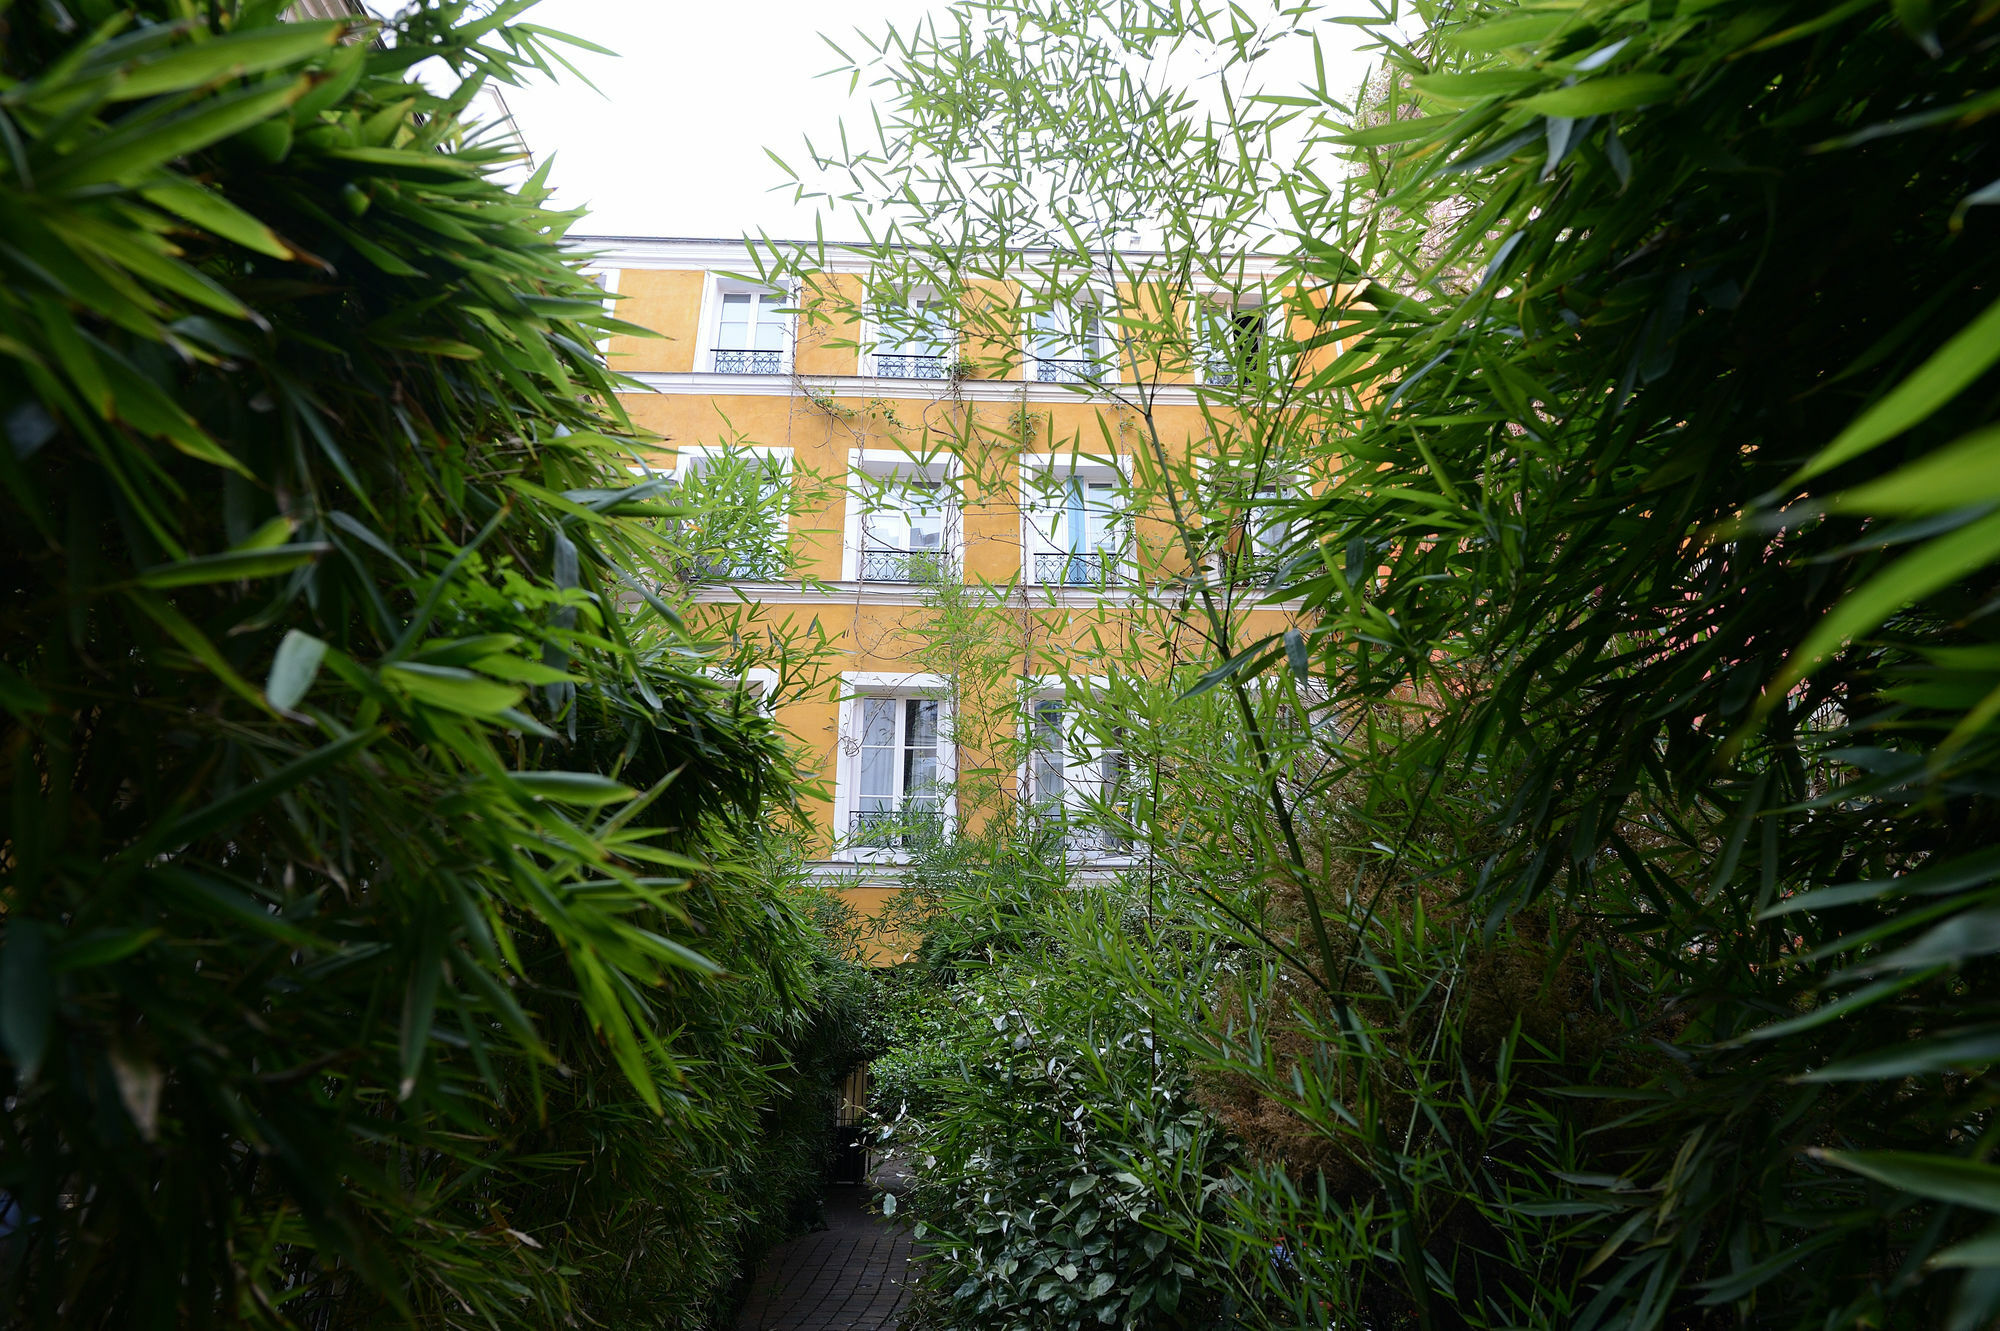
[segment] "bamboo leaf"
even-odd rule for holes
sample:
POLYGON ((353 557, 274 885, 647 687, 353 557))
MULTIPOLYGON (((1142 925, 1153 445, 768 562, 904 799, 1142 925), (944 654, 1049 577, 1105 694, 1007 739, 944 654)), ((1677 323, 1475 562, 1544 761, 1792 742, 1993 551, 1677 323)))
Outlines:
POLYGON ((2000 1213, 2000 1167, 1970 1159, 1912 1152, 1888 1151, 1861 1151, 1815 1150, 1810 1153, 1827 1163, 1921 1197, 2000 1213))
POLYGON ((274 656, 265 691, 267 699, 272 707, 281 712, 291 712, 309 690, 320 668, 328 644, 322 640, 295 629, 285 633, 274 656))
POLYGON ((508 773, 511 782, 537 799, 548 799, 563 803, 592 806, 624 801, 636 797, 637 791, 621 782, 595 773, 570 771, 519 771, 508 773))
POLYGON ((347 25, 336 21, 306 21, 225 34, 176 47, 164 54, 144 56, 131 62, 118 76, 108 96, 113 100, 127 100, 189 90, 298 63, 333 47, 347 29, 347 25))
POLYGON ((145 570, 136 579, 140 585, 152 588, 166 588, 266 578, 290 571, 312 561, 333 548, 324 542, 311 542, 266 549, 238 550, 187 559, 145 570))
POLYGON ((60 167, 42 174, 39 182, 44 190, 72 192, 103 183, 128 183, 173 161, 238 133, 280 112, 303 95, 310 85, 304 78, 294 81, 248 88, 199 103, 195 107, 157 123, 147 121, 107 134, 83 150, 65 157, 60 167))
POLYGON ((2000 426, 1993 426, 1973 433, 1877 479, 1835 495, 1826 501, 1829 511, 1856 514, 1912 516, 1944 513, 1987 502, 2000 502, 2000 426))
POLYGON ((1549 117, 1583 118, 1632 109, 1671 99, 1677 90, 1677 81, 1664 75, 1632 73, 1603 76, 1536 95, 1516 103, 1517 109, 1549 117))
POLYGON ((47 928, 41 921, 30 918, 10 918, 0 944, 0 1045, 14 1064, 19 1081, 25 1085, 34 1082, 48 1047, 53 1028, 56 997, 47 928))
POLYGON ((1901 559, 1844 598, 1824 616, 1794 652, 1767 691, 1760 707, 1766 711, 1791 687, 1850 640, 1875 629, 1894 614, 2000 557, 2000 515, 1991 515, 1931 541, 1901 559))
POLYGON ((420 703, 469 716, 491 717, 518 704, 524 696, 523 689, 483 678, 463 668, 435 666, 412 662, 400 662, 382 666, 380 673, 383 681, 420 703))

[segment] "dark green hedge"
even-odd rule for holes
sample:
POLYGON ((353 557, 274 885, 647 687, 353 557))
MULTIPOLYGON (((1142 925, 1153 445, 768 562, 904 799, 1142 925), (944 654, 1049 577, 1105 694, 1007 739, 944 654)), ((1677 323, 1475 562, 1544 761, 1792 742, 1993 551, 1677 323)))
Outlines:
POLYGON ((649 531, 661 487, 625 470, 632 439, 592 345, 615 324, 559 248, 569 217, 544 210, 539 180, 511 191, 460 116, 479 85, 549 63, 551 37, 517 20, 524 4, 419 3, 388 28, 281 20, 282 3, 0 4, 0 678, 5 834, 0 840, 0 1186, 8 1321, 41 1326, 494 1324, 541 1327, 603 1315, 632 1326, 698 1326, 728 1290, 745 1243, 781 1228, 809 1168, 771 1185, 745 1171, 817 1149, 846 973, 757 863, 759 827, 788 797, 792 772, 772 725, 704 677, 695 643, 649 589, 665 580, 649 531), (460 77, 431 92, 409 77, 423 59, 460 77))

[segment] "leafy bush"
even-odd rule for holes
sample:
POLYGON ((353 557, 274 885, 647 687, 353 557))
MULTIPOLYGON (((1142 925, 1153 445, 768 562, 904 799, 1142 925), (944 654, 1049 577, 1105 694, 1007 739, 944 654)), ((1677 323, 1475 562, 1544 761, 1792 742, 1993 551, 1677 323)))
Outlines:
POLYGON ((492 176, 506 159, 460 119, 480 85, 553 60, 549 34, 459 0, 415 4, 388 26, 280 22, 281 3, 122 4, 7 5, 0 115, 0 532, 7 578, 0 642, 7 819, 0 889, 1 1210, 9 1324, 46 1326, 618 1323, 691 1328, 713 1318, 749 1244, 782 1229, 809 1177, 856 976, 808 931, 809 894, 773 885, 760 826, 783 815, 793 772, 772 725, 696 672, 700 650, 660 600, 659 482, 632 483, 621 461, 636 444, 591 345, 617 324, 559 250, 570 217, 544 210, 539 179, 511 192, 492 176), (441 93, 408 77, 420 61, 461 76, 441 93), (770 1181, 773 1158, 806 1162, 770 1181))
POLYGON ((1170 1327, 1211 1325, 1220 1304, 1161 1220, 1148 1181, 1172 1170, 1187 1188, 1182 1201, 1193 1217, 1217 1215, 1211 1193, 1230 1154, 1197 1104, 1185 1064, 1153 1036, 1150 1010, 1100 983, 1100 972, 1083 962, 1108 940, 1142 932, 1120 916, 1121 893, 1081 897, 1049 865, 1046 846, 965 839, 913 867, 934 893, 920 958, 889 978, 888 1052, 871 1064, 884 1142, 911 1164, 916 1182, 908 1203, 928 1252, 929 1313, 942 1325, 1005 1328, 1170 1327))

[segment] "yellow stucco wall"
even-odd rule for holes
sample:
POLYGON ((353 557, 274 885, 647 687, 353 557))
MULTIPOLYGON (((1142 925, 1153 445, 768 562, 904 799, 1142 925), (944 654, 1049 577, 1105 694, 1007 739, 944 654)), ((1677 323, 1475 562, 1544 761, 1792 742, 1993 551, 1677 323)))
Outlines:
POLYGON ((615 312, 620 319, 661 334, 657 339, 615 335, 608 345, 609 366, 619 372, 686 372, 693 369, 696 333, 699 325, 706 274, 698 271, 627 269, 619 271, 615 312))

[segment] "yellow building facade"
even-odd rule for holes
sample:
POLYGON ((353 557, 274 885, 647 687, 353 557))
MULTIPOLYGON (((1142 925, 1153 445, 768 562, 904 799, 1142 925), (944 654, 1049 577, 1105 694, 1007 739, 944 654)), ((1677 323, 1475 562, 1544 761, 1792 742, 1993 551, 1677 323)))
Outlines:
MULTIPOLYGON (((1105 383, 1112 321, 1097 311, 1024 315, 1017 336, 959 314, 890 331, 869 318, 869 261, 834 253, 802 280, 755 282, 741 241, 629 237, 573 237, 622 319, 656 335, 610 339, 609 365, 640 385, 620 399, 634 422, 660 438, 646 466, 687 486, 721 464, 762 468, 764 491, 783 489, 772 549, 755 555, 728 541, 697 571, 695 623, 757 663, 740 672, 771 704, 813 775, 811 868, 869 916, 894 892, 911 836, 924 826, 971 827, 1009 807, 1055 809, 1106 794, 1118 777, 1115 743, 1064 735, 1064 696, 1118 671, 1200 660, 1215 649, 1213 621, 1181 613, 1191 562, 1160 480, 1163 466, 1198 477, 1220 445, 1212 365, 1143 366, 1145 385, 1105 383)), ((1293 612, 1245 596, 1227 608, 1238 642, 1284 630, 1293 612)), ((1115 838, 1071 836, 1069 850, 1085 873, 1114 872, 1131 860, 1115 838)), ((939 308, 1019 300, 1019 286, 992 282, 939 308)), ((1279 305, 1223 313, 1248 335, 1285 314, 1279 305)))

